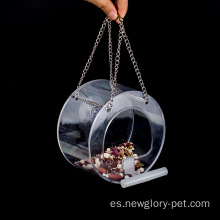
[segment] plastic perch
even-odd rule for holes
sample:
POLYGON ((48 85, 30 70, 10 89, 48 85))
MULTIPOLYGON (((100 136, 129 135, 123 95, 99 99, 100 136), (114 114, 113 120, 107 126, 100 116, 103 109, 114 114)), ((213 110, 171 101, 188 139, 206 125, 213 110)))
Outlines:
POLYGON ((161 168, 147 172, 146 172, 142 174, 136 175, 132 177, 125 179, 122 180, 121 183, 122 188, 125 188, 142 183, 158 178, 164 176, 168 174, 168 171, 166 167, 162 167, 164 168, 161 168))

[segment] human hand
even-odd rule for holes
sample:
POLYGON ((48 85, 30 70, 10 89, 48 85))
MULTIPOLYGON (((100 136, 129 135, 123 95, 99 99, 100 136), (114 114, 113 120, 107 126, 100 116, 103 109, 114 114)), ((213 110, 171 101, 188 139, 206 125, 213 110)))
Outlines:
POLYGON ((116 0, 115 3, 115 4, 110 0, 85 0, 95 5, 104 11, 105 14, 112 20, 116 20, 117 24, 118 22, 119 24, 118 15, 122 18, 124 18, 127 12, 128 6, 128 0, 116 0))

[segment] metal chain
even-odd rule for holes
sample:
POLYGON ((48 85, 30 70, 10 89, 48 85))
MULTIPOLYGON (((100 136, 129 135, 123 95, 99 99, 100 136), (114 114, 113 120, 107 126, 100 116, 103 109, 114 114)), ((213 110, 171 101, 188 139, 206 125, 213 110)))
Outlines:
MULTIPOLYGON (((142 77, 141 73, 139 69, 132 50, 131 47, 128 37, 126 34, 122 18, 120 18, 119 21, 119 29, 118 46, 115 59, 115 68, 114 75, 113 77, 112 68, 109 69, 111 69, 110 74, 111 95, 111 97, 107 106, 106 110, 109 111, 110 111, 113 105, 113 100, 116 94, 117 75, 119 67, 120 59, 120 51, 122 38, 123 38, 129 54, 137 76, 143 93, 144 99, 139 97, 139 100, 137 97, 136 99, 140 101, 144 101, 147 104, 149 100, 148 101, 148 96, 142 77)), ((112 60, 110 63, 110 67, 112 64, 112 60)))
POLYGON ((84 101, 83 102, 95 107, 102 108, 103 106, 103 105, 88 99, 78 96, 79 97, 73 96, 72 97, 77 99, 78 100, 84 101))
MULTIPOLYGON (((111 71, 110 72, 110 80, 111 92, 111 96, 108 104, 106 108, 107 111, 110 111, 113 105, 113 100, 116 94, 117 75, 118 74, 120 59, 120 55, 121 43, 123 38, 121 30, 119 29, 118 41, 118 45, 115 58, 114 75, 113 75, 112 71, 112 67, 110 67, 111 71)), ((111 46, 109 43, 109 50, 111 50, 111 46)), ((109 38, 111 38, 111 35, 109 35, 109 38)), ((111 64, 112 66, 112 62, 111 60, 111 64)))
POLYGON ((145 99, 138 96, 137 96, 130 94, 126 93, 127 97, 128 95, 129 97, 139 101, 145 102, 145 99))
POLYGON ((81 97, 79 97, 79 93, 78 90, 81 85, 84 78, 89 68, 93 58, 93 56, 102 37, 107 24, 108 26, 108 45, 109 57, 110 79, 111 95, 110 99, 106 108, 107 111, 110 111, 113 105, 113 100, 116 94, 117 74, 118 74, 120 59, 120 52, 122 39, 124 39, 125 44, 127 48, 129 54, 137 76, 143 93, 144 99, 139 97, 141 99, 136 99, 142 101, 143 101, 148 104, 148 96, 143 80, 132 50, 131 47, 129 40, 126 34, 122 18, 120 18, 119 27, 118 45, 116 54, 115 58, 114 75, 113 72, 113 54, 112 49, 111 28, 111 22, 110 20, 107 16, 103 22, 92 50, 91 54, 84 68, 82 75, 78 84, 77 89, 75 93, 75 98, 83 101, 89 104, 93 105, 97 107, 102 107, 102 105, 81 97))
POLYGON ((111 31, 111 22, 112 21, 108 20, 108 46, 109 56, 109 60, 110 76, 110 85, 112 89, 113 74, 113 55, 112 46, 111 31))
POLYGON ((136 61, 134 57, 133 51, 132 51, 130 43, 127 35, 126 34, 123 22, 123 19, 122 18, 118 19, 120 20, 119 24, 120 32, 121 32, 126 46, 131 59, 132 63, 134 67, 134 69, 138 78, 139 82, 140 85, 142 90, 145 102, 147 104, 149 100, 148 97, 147 91, 143 81, 141 73, 139 69, 136 61))
POLYGON ((100 29, 94 45, 93 48, 93 49, 85 66, 79 82, 75 93, 75 98, 78 99, 79 95, 79 94, 78 90, 82 83, 83 79, 84 79, 87 72, 91 64, 93 57, 94 54, 99 44, 102 37, 107 24, 109 20, 107 16, 104 20, 100 29))

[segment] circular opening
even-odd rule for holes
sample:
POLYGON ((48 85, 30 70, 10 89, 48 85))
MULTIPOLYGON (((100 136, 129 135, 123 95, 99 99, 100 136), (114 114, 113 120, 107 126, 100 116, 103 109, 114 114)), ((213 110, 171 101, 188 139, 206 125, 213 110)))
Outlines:
POLYGON ((133 143, 135 148, 134 153, 138 155, 139 157, 140 158, 147 155, 151 148, 151 130, 149 121, 145 114, 141 112, 138 110, 132 109, 130 109, 123 111, 116 115, 111 122, 110 122, 106 132, 103 146, 105 151, 108 147, 116 146, 127 141, 133 143))
POLYGON ((111 119, 106 127, 102 146, 101 151, 97 154, 92 155, 93 159, 99 158, 101 161, 100 168, 97 169, 100 174, 104 176, 107 180, 116 183, 120 183, 121 179, 127 176, 131 176, 131 173, 126 173, 123 166, 123 160, 130 157, 134 157, 135 163, 134 168, 135 172, 144 172, 144 170, 148 168, 149 164, 145 160, 146 155, 150 152, 152 144, 151 129, 149 121, 146 115, 138 110, 132 109, 128 109, 122 111, 117 114, 111 119))

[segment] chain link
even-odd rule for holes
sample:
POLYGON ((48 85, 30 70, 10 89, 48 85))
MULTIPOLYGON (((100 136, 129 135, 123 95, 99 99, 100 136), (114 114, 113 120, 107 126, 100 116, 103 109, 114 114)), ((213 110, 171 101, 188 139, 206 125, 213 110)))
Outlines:
POLYGON ((109 56, 109 60, 110 76, 110 85, 112 89, 113 74, 113 53, 112 46, 111 31, 111 22, 112 21, 108 20, 108 46, 109 56))
POLYGON ((76 98, 76 94, 75 96, 72 97, 75 98, 78 100, 80 100, 90 105, 95 107, 102 108, 103 106, 103 105, 88 99, 78 96, 76 98))
MULTIPOLYGON (((117 92, 116 89, 117 79, 118 69, 119 71, 120 55, 121 43, 123 38, 121 30, 119 28, 118 43, 115 59, 114 74, 113 76, 112 67, 110 67, 111 71, 110 72, 110 81, 111 91, 111 95, 110 99, 106 108, 107 111, 110 111, 113 105, 113 100, 117 92)), ((109 49, 111 49, 111 45, 109 43, 109 49)), ((109 35, 109 38, 111 38, 111 35, 109 35)), ((111 61, 111 66, 112 64, 112 59, 111 61)))
POLYGON ((142 90, 145 102, 147 104, 149 100, 148 97, 147 91, 143 81, 141 73, 139 69, 136 61, 134 57, 133 51, 132 51, 130 43, 127 35, 126 34, 123 22, 123 19, 120 19, 120 21, 119 26, 122 33, 123 38, 127 49, 133 65, 134 67, 134 69, 138 78, 139 82, 140 85, 142 90))
POLYGON ((106 17, 104 20, 100 29, 94 45, 93 48, 93 49, 90 56, 89 57, 89 58, 83 70, 83 72, 81 76, 80 80, 77 87, 75 95, 76 99, 78 98, 79 94, 78 90, 82 83, 83 79, 84 79, 87 72, 90 66, 95 52, 98 46, 103 35, 104 31, 106 27, 107 22, 108 24, 109 19, 106 17))
POLYGON ((84 78, 89 68, 93 58, 93 56, 102 37, 107 24, 108 28, 108 45, 109 57, 110 79, 111 95, 110 99, 106 108, 107 111, 110 111, 113 105, 113 100, 117 92, 116 90, 117 80, 117 76, 119 68, 120 58, 121 43, 123 39, 127 48, 130 57, 140 84, 143 93, 144 99, 139 97, 139 98, 135 98, 140 101, 145 101, 143 102, 148 103, 148 96, 142 77, 141 73, 139 69, 132 50, 131 47, 129 40, 126 34, 123 22, 123 19, 120 18, 119 26, 118 45, 115 58, 114 73, 113 75, 113 53, 112 48, 111 27, 111 22, 110 20, 107 16, 103 22, 92 50, 91 54, 84 68, 82 75, 78 84, 77 89, 75 93, 75 98, 83 101, 89 104, 93 105, 97 107, 101 107, 103 106, 99 104, 89 100, 79 97, 79 93, 78 90, 81 85, 84 78))
MULTIPOLYGON (((109 69, 111 69, 110 74, 111 95, 111 97, 107 106, 106 110, 109 111, 110 111, 113 105, 113 100, 116 94, 117 75, 119 67, 120 59, 120 51, 122 39, 123 38, 130 57, 133 65, 141 87, 143 93, 144 99, 142 98, 135 98, 140 101, 144 101, 147 104, 149 100, 148 101, 148 96, 142 77, 141 73, 139 69, 132 50, 131 47, 128 37, 126 34, 122 18, 120 18, 119 21, 119 29, 118 46, 115 59, 115 64, 114 75, 113 77, 112 68, 109 69)), ((112 61, 111 59, 110 66, 112 65, 112 61)))

